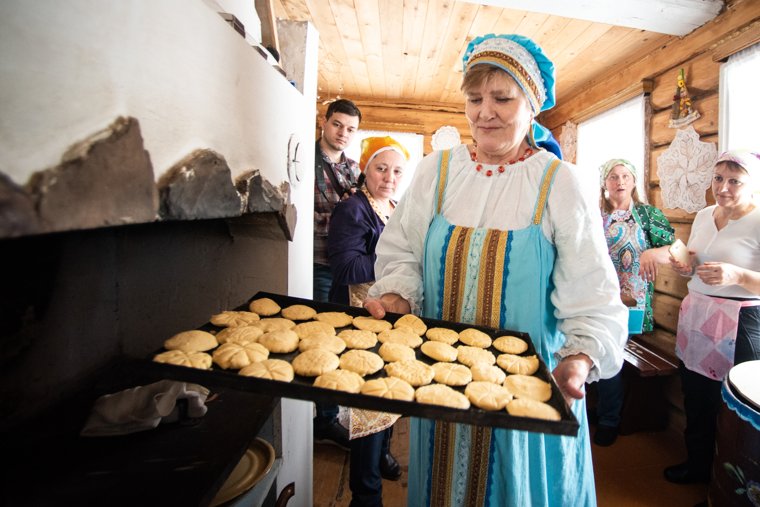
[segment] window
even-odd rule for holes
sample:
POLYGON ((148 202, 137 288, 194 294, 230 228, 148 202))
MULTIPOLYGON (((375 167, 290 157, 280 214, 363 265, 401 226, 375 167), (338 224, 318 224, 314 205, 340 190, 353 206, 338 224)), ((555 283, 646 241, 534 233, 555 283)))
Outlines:
POLYGON ((647 201, 646 186, 644 179, 645 145, 644 112, 644 96, 641 95, 600 114, 578 125, 576 162, 580 178, 590 202, 598 206, 601 186, 599 168, 608 160, 614 158, 622 158, 631 162, 637 169, 637 185, 639 196, 642 200, 647 201))
POLYGON ((404 146, 409 153, 410 157, 406 165, 403 177, 397 189, 396 195, 396 199, 399 200, 409 185, 418 164, 423 159, 423 145, 424 139, 422 135, 410 133, 379 131, 360 130, 355 134, 353 142, 345 151, 346 156, 358 162, 360 158, 361 140, 368 137, 381 136, 390 136, 404 146))
POLYGON ((732 55, 721 67, 720 76, 720 99, 719 140, 720 152, 729 149, 749 149, 753 151, 760 151, 760 145, 757 134, 757 121, 760 114, 760 106, 757 101, 757 77, 760 73, 760 43, 732 55))

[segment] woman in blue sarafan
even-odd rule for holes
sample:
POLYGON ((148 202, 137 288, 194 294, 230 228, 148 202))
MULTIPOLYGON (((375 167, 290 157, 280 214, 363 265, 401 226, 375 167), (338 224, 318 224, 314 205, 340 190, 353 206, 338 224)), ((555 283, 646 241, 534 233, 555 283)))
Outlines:
POLYGON ((599 212, 583 198, 574 167, 557 159, 555 144, 548 152, 539 141, 552 138, 534 119, 539 112, 554 105, 554 66, 534 42, 519 35, 489 35, 472 40, 465 53, 462 89, 466 99, 465 110, 474 143, 428 154, 421 162, 411 184, 377 244, 376 281, 364 306, 378 319, 387 312, 420 313, 427 317, 527 332, 581 424, 577 437, 449 423, 415 418, 411 420, 408 504, 412 506, 486 505, 495 506, 594 506, 596 502, 584 396, 584 382, 610 377, 620 369, 627 332, 627 310, 620 301, 618 279, 608 254, 599 212))

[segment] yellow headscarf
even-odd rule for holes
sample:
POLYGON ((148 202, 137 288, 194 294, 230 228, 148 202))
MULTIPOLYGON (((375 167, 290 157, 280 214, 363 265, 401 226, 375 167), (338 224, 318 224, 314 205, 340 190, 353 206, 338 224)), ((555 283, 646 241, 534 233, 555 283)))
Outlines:
POLYGON ((409 160, 409 154, 404 147, 390 136, 372 137, 364 138, 361 142, 360 169, 363 173, 373 158, 384 151, 393 150, 399 153, 407 160, 409 160))

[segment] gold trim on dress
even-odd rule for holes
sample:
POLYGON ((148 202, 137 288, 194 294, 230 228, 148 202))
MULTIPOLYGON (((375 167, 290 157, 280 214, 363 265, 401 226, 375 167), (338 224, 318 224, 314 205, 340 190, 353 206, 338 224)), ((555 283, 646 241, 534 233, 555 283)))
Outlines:
POLYGON ((560 159, 555 159, 550 164, 543 177, 540 189, 538 202, 533 222, 536 225, 540 224, 550 188, 552 179, 556 171, 560 164, 560 159))

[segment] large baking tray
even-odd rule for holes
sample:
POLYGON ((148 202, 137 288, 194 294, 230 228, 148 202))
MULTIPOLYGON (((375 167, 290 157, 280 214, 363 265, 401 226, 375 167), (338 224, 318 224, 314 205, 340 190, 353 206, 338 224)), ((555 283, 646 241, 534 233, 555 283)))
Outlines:
MULTIPOLYGON (((516 331, 423 318, 428 327, 444 327, 459 331, 469 328, 479 329, 493 338, 509 334, 523 338, 528 342, 529 348, 523 355, 536 354, 539 358, 539 369, 534 375, 552 384, 552 396, 547 403, 559 411, 561 418, 558 422, 526 417, 511 416, 507 411, 487 411, 474 407, 464 410, 440 406, 337 391, 313 386, 313 378, 296 375, 293 381, 289 383, 238 375, 236 370, 224 370, 215 365, 210 371, 153 362, 154 367, 166 377, 199 383, 210 382, 242 390, 267 393, 283 397, 335 404, 445 421, 563 435, 577 436, 579 424, 573 413, 569 409, 546 365, 537 354, 528 334, 516 331)), ((295 304, 308 305, 319 312, 330 311, 341 311, 353 316, 369 315, 365 309, 286 296, 260 291, 248 301, 268 296, 283 308, 295 304)), ((298 351, 288 354, 270 354, 270 358, 276 358, 291 361, 297 355, 298 351)), ((423 354, 416 348, 417 359, 432 365, 435 361, 423 354)), ((208 323, 199 329, 215 333, 223 329, 208 323)), ((384 319, 392 323, 402 315, 389 312, 384 319)), ((383 369, 365 379, 387 376, 383 369)), ((248 310, 248 303, 237 308, 237 310, 248 310)), ((376 352, 380 348, 378 343, 371 351, 376 352)), ((498 356, 500 352, 492 348, 493 355, 498 356)), ((454 388, 462 392, 465 388, 454 388)))

